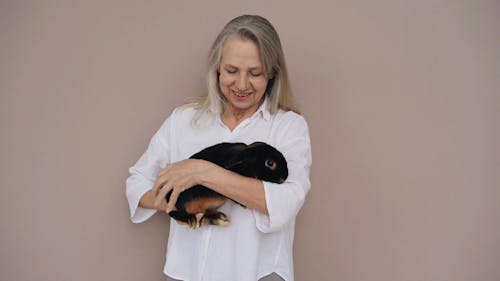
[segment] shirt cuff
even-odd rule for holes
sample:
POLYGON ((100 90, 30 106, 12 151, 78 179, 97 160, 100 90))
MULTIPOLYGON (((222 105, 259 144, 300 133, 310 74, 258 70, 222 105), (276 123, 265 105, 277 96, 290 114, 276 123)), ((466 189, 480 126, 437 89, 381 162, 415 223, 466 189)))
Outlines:
POLYGON ((267 205, 268 215, 262 213, 258 211, 254 210, 253 211, 256 222, 256 226, 258 230, 264 233, 269 233, 277 231, 281 229, 286 222, 284 219, 285 215, 279 213, 285 210, 281 210, 280 206, 276 206, 276 202, 272 199, 275 198, 276 192, 283 188, 282 184, 277 184, 269 182, 263 181, 265 195, 266 205, 267 205))
POLYGON ((139 202, 142 197, 150 188, 136 188, 134 189, 127 190, 127 195, 131 217, 131 221, 134 223, 140 223, 145 221, 155 214, 158 211, 154 209, 148 209, 139 207, 139 202))

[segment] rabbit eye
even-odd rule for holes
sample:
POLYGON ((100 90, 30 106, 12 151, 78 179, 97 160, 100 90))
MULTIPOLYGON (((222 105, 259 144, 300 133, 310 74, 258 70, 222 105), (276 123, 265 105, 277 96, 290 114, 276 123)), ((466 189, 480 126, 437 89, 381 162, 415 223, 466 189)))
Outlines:
POLYGON ((277 169, 276 168, 276 164, 277 166, 276 162, 270 159, 269 159, 265 161, 265 166, 270 169, 273 170, 277 169))

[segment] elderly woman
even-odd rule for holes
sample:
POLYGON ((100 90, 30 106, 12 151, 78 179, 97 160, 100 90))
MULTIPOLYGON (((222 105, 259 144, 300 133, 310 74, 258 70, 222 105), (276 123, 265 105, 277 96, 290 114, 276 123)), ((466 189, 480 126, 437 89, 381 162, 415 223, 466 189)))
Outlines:
POLYGON ((133 223, 144 222, 157 211, 172 211, 180 193, 194 185, 201 184, 247 207, 245 208, 230 199, 218 209, 230 217, 231 223, 227 226, 203 226, 194 230, 171 219, 164 272, 169 280, 218 281, 293 280, 293 246, 295 219, 310 188, 309 171, 311 163, 311 151, 308 127, 293 101, 283 53, 278 35, 272 25, 264 17, 244 15, 231 20, 222 30, 211 47, 207 74, 208 90, 206 95, 174 110, 152 138, 146 151, 131 169, 126 184, 126 193, 133 223), (288 163, 289 175, 285 183, 279 184, 242 176, 205 160, 188 159, 191 155, 209 146, 222 142, 242 142, 248 144, 257 141, 266 142, 282 152, 288 163), (169 202, 164 197, 172 190, 169 202))

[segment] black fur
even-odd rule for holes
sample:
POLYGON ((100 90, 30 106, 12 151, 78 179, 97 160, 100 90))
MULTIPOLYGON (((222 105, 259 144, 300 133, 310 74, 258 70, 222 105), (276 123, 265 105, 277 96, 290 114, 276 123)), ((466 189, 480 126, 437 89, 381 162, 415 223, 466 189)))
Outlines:
MULTIPOLYGON (((191 156, 190 158, 207 160, 227 169, 244 176, 256 178, 265 181, 280 183, 284 181, 288 176, 288 172, 286 160, 280 152, 273 147, 263 142, 256 142, 249 145, 242 143, 222 143, 211 146, 191 156)), ((180 222, 183 222, 194 228, 198 227, 203 224, 222 224, 221 222, 228 223, 227 216, 215 209, 205 210, 202 218, 196 218, 196 214, 188 213, 185 208, 185 204, 194 200, 209 198, 227 198, 222 195, 208 188, 201 185, 196 185, 184 191, 180 194, 176 203, 176 210, 169 213, 170 216, 180 222)), ((166 196, 167 201, 170 199, 171 191, 166 196)))

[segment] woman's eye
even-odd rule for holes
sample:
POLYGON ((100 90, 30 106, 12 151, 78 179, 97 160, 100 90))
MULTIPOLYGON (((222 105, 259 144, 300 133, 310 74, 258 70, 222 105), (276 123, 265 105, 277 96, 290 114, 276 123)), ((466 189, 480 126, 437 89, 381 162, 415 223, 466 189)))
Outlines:
POLYGON ((228 69, 226 69, 226 72, 230 73, 228 74, 232 74, 236 73, 236 70, 228 69))
POLYGON ((257 77, 261 75, 263 73, 260 72, 258 73, 251 73, 252 76, 257 77))

